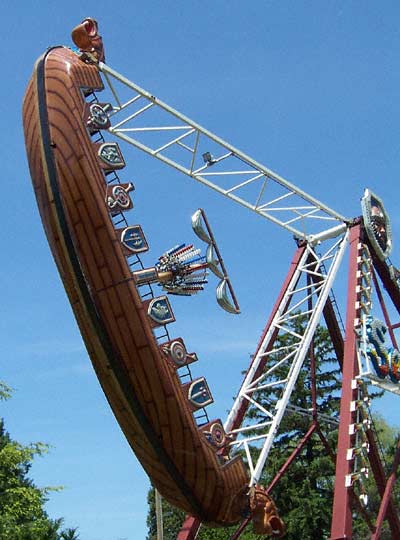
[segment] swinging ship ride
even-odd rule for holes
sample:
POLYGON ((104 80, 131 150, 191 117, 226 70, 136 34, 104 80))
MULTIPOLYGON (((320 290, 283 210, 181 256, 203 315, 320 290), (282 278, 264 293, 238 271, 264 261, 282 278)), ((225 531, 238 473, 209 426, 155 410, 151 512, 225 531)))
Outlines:
POLYGON ((181 337, 160 342, 154 331, 175 320, 167 295, 146 298, 139 291, 155 282, 160 283, 166 293, 189 295, 203 288, 205 272, 210 269, 221 278, 217 300, 227 311, 238 312, 238 306, 221 257, 204 212, 200 209, 192 219, 195 232, 208 243, 207 257, 201 257, 192 246, 181 245, 164 253, 154 268, 132 271, 132 259, 140 263, 139 254, 149 248, 140 225, 128 226, 123 214, 133 206, 130 194, 134 185, 120 182, 116 171, 126 165, 117 143, 105 141, 102 135, 109 127, 112 107, 97 100, 95 93, 104 89, 98 65, 104 62, 103 44, 95 20, 87 18, 73 30, 72 37, 78 51, 61 46, 48 49, 37 61, 24 98, 23 119, 27 153, 35 195, 48 241, 97 376, 116 418, 133 450, 156 488, 167 501, 210 526, 230 526, 252 516, 255 532, 277 536, 283 535, 284 528, 273 502, 260 486, 249 487, 249 477, 241 457, 229 455, 227 436, 219 419, 200 425, 195 422, 194 413, 213 401, 205 379, 200 377, 183 385, 177 371, 198 359, 194 353, 189 354, 181 337))

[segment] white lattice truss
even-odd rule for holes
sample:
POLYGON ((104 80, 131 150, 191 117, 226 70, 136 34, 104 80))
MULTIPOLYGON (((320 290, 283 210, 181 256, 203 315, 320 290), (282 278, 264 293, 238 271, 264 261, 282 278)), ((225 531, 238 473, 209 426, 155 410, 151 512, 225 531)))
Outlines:
POLYGON ((99 67, 102 73, 112 106, 111 118, 112 124, 109 133, 162 161, 221 194, 255 212, 261 216, 285 228, 299 238, 315 241, 321 238, 336 236, 344 231, 346 218, 264 166, 161 101, 105 64, 100 63, 99 67))
POLYGON ((282 299, 274 317, 258 349, 225 424, 225 430, 233 436, 232 447, 245 450, 250 471, 250 485, 257 483, 285 412, 293 408, 289 401, 329 294, 348 242, 347 232, 324 252, 319 254, 308 244, 282 299), (244 399, 251 406, 256 407, 263 417, 262 422, 248 417, 237 430, 231 428, 244 399), (280 390, 280 397, 267 407, 264 399, 262 403, 257 401, 257 392, 273 387, 280 390), (278 330, 281 334, 288 333, 293 337, 293 344, 284 347, 271 344, 272 337, 278 330), (294 333, 291 324, 295 318, 307 316, 308 321, 303 334, 294 333), (280 373, 284 367, 286 371, 285 378, 278 380, 274 376, 278 367, 280 373), (254 460, 249 447, 258 445, 260 451, 254 460), (266 356, 267 360, 262 373, 256 377, 260 365, 264 363, 266 356), (303 279, 309 275, 312 279, 303 279))

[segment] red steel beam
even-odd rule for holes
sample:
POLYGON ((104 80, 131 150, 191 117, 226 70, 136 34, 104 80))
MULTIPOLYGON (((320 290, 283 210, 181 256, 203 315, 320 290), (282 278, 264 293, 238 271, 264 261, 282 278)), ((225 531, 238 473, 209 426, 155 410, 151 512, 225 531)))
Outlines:
POLYGON ((324 318, 330 335, 337 359, 341 369, 343 365, 344 345, 344 341, 334 309, 330 298, 328 297, 324 307, 323 312, 324 318))
POLYGON ((268 494, 272 491, 275 486, 286 472, 287 470, 302 450, 304 446, 309 439, 313 434, 317 426, 316 422, 313 422, 309 429, 293 451, 290 456, 279 470, 274 478, 267 488, 266 490, 268 494))
POLYGON ((251 520, 251 517, 247 517, 241 524, 238 528, 233 534, 230 538, 230 540, 237 540, 248 526, 251 520))
MULTIPOLYGON (((352 536, 351 488, 345 488, 345 476, 351 472, 351 461, 347 461, 347 449, 352 447, 353 438, 349 433, 348 429, 353 420, 353 414, 350 410, 350 402, 356 399, 356 390, 352 388, 351 384, 358 372, 356 353, 356 337, 354 329, 354 322, 357 317, 356 303, 357 299, 356 289, 357 281, 357 257, 358 245, 361 240, 361 231, 359 226, 354 226, 351 231, 350 242, 350 263, 348 285, 346 329, 346 338, 344 350, 343 376, 338 449, 331 535, 331 540, 350 540, 352 536)), ((392 485, 386 482, 384 470, 374 436, 371 430, 367 434, 370 449, 369 454, 369 460, 378 490, 382 498, 381 509, 378 524, 387 516, 391 530, 392 538, 400 538, 400 520, 391 496, 392 485)), ((391 280, 386 266, 373 254, 373 263, 384 285, 397 309, 400 307, 400 294, 391 280)), ((375 532, 374 540, 379 540, 375 532)))
POLYGON ((356 346, 355 321, 357 317, 356 303, 357 299, 357 283, 358 255, 361 231, 360 225, 354 225, 350 231, 350 254, 348 284, 346 324, 346 338, 344 347, 341 405, 336 466, 336 472, 332 518, 331 531, 331 540, 342 540, 351 539, 352 529, 351 489, 345 486, 346 476, 351 473, 352 462, 347 460, 347 450, 353 446, 353 436, 349 434, 349 425, 355 422, 354 414, 350 409, 350 403, 356 399, 356 390, 352 388, 352 382, 358 373, 358 369, 356 353, 356 346))
POLYGON ((186 516, 185 521, 184 521, 179 533, 178 532, 177 540, 195 540, 199 529, 200 529, 201 523, 197 518, 190 516, 186 516))

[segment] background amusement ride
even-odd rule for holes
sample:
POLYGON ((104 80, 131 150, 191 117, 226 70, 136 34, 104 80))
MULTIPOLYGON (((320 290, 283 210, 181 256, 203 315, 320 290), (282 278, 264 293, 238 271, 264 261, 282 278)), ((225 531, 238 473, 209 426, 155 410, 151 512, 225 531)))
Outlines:
POLYGON ((331 540, 351 538, 354 511, 363 514, 368 503, 362 480, 369 474, 374 477, 381 500, 378 513, 370 523, 371 539, 378 540, 384 519, 388 521, 393 538, 400 538, 400 518, 391 498, 400 456, 398 445, 391 476, 385 476, 367 406, 369 383, 399 395, 400 391, 400 354, 394 331, 400 326, 390 319, 400 308, 400 274, 389 260, 392 244, 390 221, 381 198, 367 189, 362 199, 362 218, 346 218, 164 103, 106 65, 103 46, 95 20, 88 18, 72 31, 76 50, 58 46, 48 49, 37 62, 24 99, 23 118, 28 159, 38 205, 46 234, 98 379, 128 441, 159 493, 188 515, 177 538, 184 540, 194 539, 201 523, 210 526, 239 526, 232 538, 238 538, 251 520, 255 533, 279 537, 286 531, 270 493, 312 436, 318 436, 336 464, 331 540), (204 377, 193 377, 191 367, 198 357, 188 352, 183 338, 171 336, 168 326, 175 319, 168 295, 192 296, 202 290, 212 274, 217 278, 217 303, 232 315, 241 312, 222 256, 204 209, 198 209, 192 216, 193 231, 205 245, 205 256, 193 244, 179 244, 164 252, 153 267, 144 268, 140 255, 150 249, 142 226, 127 222, 127 213, 132 207, 133 184, 121 182, 117 171, 125 167, 124 155, 111 136, 121 139, 288 231, 295 238, 296 247, 288 272, 226 421, 209 419, 206 408, 214 400, 204 377), (307 354, 313 356, 313 336, 323 316, 342 372, 338 449, 335 457, 323 432, 334 420, 319 412, 317 402, 318 375, 311 361, 312 411, 299 411, 310 418, 310 429, 271 483, 264 488, 259 484, 264 466, 277 438, 282 417, 293 408, 290 398, 307 354), (344 253, 348 251, 348 282, 346 324, 344 328, 331 287, 343 263, 344 253), (257 398, 268 389, 274 389, 267 406, 257 398), (300 333, 292 329, 295 320, 306 321, 300 333), (281 346, 280 337, 290 335, 290 345, 281 346), (164 294, 156 295, 154 284, 160 285, 164 294))

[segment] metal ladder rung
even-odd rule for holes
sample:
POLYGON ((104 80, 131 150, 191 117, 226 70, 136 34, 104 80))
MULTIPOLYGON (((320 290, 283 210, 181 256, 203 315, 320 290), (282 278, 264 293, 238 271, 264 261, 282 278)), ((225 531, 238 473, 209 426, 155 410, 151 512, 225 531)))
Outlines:
MULTIPOLYGON (((137 258, 136 260, 130 261, 128 263, 129 267, 132 268, 138 265, 139 265, 143 266, 141 260, 137 258)), ((136 254, 131 254, 133 255, 128 255, 127 258, 130 257, 134 256, 136 254)))
POLYGON ((110 170, 105 173, 107 184, 112 184, 113 182, 118 183, 120 184, 121 182, 119 176, 116 172, 115 170, 110 170), (111 175, 113 176, 111 178, 107 178, 111 175))
POLYGON ((120 213, 114 216, 112 216, 112 219, 114 226, 118 226, 122 223, 124 223, 127 227, 128 225, 128 223, 123 213, 121 211, 120 213))

